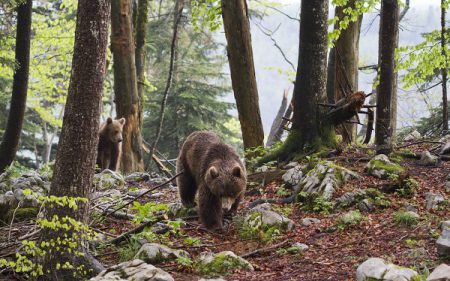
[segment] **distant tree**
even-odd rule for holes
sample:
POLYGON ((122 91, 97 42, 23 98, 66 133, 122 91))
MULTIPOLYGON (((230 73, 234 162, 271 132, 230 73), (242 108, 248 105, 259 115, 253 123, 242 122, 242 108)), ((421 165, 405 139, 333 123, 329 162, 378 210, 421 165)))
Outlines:
POLYGON ((144 168, 142 146, 142 140, 140 124, 141 110, 140 104, 141 102, 138 94, 137 83, 135 57, 135 45, 133 35, 131 9, 131 0, 111 0, 111 18, 112 24, 111 47, 113 55, 114 81, 114 88, 117 117, 122 117, 126 118, 126 123, 123 131, 122 160, 120 166, 121 172, 128 173, 135 171, 142 171, 144 168))
POLYGON ((447 134, 449 129, 448 122, 449 118, 448 111, 447 85, 448 63, 447 51, 446 42, 446 10, 448 5, 446 0, 441 0, 441 54, 443 58, 443 62, 444 66, 441 68, 442 84, 442 95, 443 115, 442 124, 443 134, 447 134))
POLYGON ((227 49, 231 75, 232 84, 241 126, 244 148, 246 149, 263 146, 264 133, 260 114, 259 103, 252 49, 250 27, 246 0, 222 0, 222 14, 225 33, 227 41, 227 49))
POLYGON ((379 41, 379 57, 378 61, 380 78, 377 90, 376 128, 375 131, 375 140, 377 147, 377 153, 389 154, 393 148, 394 137, 395 133, 395 116, 393 116, 394 108, 396 105, 396 90, 397 73, 395 69, 395 52, 398 45, 399 23, 399 5, 397 0, 382 0, 381 5, 379 41))
MULTIPOLYGON (((72 66, 72 74, 70 80, 66 108, 64 114, 62 131, 60 137, 50 194, 57 197, 77 197, 88 198, 92 187, 97 150, 100 107, 106 63, 106 51, 108 35, 108 26, 110 11, 110 2, 106 0, 79 0, 77 15, 74 52, 72 66)), ((78 240, 71 252, 51 248, 45 256, 44 266, 45 280, 82 280, 87 277, 76 273, 78 266, 83 265, 87 273, 91 267, 86 250, 86 241, 78 240), (67 260, 73 267, 69 268, 58 267, 67 260), (75 255, 75 250, 86 254, 82 256, 75 255)), ((88 211, 86 204, 80 203, 77 212, 67 206, 62 207, 57 204, 53 207, 47 206, 46 219, 50 221, 54 219, 71 218, 82 222, 86 222, 88 211)), ((64 240, 64 232, 59 229, 44 228, 42 234, 42 240, 48 241, 64 240)), ((84 236, 76 233, 80 240, 84 236)))
POLYGON ((136 24, 135 28, 136 40, 135 59, 136 65, 137 87, 139 99, 139 115, 139 126, 142 130, 142 119, 144 95, 144 87, 146 84, 145 78, 146 62, 145 45, 147 32, 148 20, 148 4, 149 0, 138 0, 137 9, 136 24))
POLYGON ((22 129, 25 112, 28 86, 29 67, 30 57, 31 26, 32 8, 32 0, 27 0, 23 3, 19 3, 17 9, 17 27, 15 53, 15 58, 18 65, 14 73, 13 83, 13 87, 7 125, 0 147, 0 173, 2 173, 6 167, 10 165, 14 159, 19 146, 19 142, 22 129))

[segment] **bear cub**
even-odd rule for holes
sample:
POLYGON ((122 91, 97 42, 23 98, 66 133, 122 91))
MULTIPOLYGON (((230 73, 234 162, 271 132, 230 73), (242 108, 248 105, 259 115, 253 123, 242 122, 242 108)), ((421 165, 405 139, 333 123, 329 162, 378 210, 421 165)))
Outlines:
POLYGON ((123 127, 126 121, 125 117, 114 121, 110 116, 106 122, 100 126, 99 133, 98 153, 97 160, 98 165, 101 170, 108 169, 115 171, 119 168, 121 157, 122 144, 123 136, 122 138, 123 127))
POLYGON ((221 230, 223 221, 223 212, 236 213, 239 204, 242 199, 246 186, 246 171, 244 166, 234 149, 220 140, 214 133, 205 131, 199 131, 190 134, 183 144, 177 160, 177 173, 184 171, 177 179, 177 183, 181 200, 184 206, 189 207, 193 207, 197 196, 198 209, 201 222, 207 229, 216 230, 221 230))

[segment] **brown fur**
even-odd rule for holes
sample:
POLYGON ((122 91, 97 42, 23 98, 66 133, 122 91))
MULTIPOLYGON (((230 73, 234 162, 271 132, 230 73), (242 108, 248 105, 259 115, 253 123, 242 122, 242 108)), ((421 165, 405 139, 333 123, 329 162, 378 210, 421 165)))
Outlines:
POLYGON ((101 170, 108 169, 115 171, 120 168, 119 167, 121 157, 122 141, 123 140, 122 135, 123 127, 125 123, 125 117, 114 121, 112 118, 108 118, 106 123, 102 124, 99 131, 99 140, 98 149, 97 164, 101 170))
POLYGON ((195 196, 197 195, 200 220, 207 229, 222 229, 223 207, 226 206, 231 213, 235 213, 242 198, 246 187, 246 172, 245 168, 234 149, 223 143, 213 132, 199 131, 193 133, 187 138, 182 147, 177 162, 177 172, 184 171, 177 179, 178 188, 183 205, 191 207, 195 205, 195 196))

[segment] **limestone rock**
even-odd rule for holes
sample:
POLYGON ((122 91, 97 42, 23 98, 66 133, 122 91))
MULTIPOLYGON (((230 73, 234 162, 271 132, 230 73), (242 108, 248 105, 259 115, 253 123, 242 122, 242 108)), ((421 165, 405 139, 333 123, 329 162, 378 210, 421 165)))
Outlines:
POLYGON ((404 172, 404 170, 401 166, 390 161, 388 157, 387 156, 383 154, 379 154, 372 158, 366 166, 366 170, 369 174, 378 178, 383 178, 381 179, 387 178, 391 175, 396 175, 400 174, 404 172))
POLYGON ((230 270, 241 269, 253 271, 254 269, 252 265, 249 262, 230 251, 224 251, 216 254, 209 252, 204 252, 199 255, 197 262, 197 267, 198 271, 205 274, 209 274, 229 272, 230 270))
POLYGON ((436 209, 438 208, 439 204, 445 200, 443 196, 439 194, 436 194, 428 192, 427 194, 426 192, 426 208, 427 210, 436 209))
POLYGON ((131 181, 141 182, 142 181, 146 181, 150 180, 151 177, 149 173, 143 172, 135 172, 128 175, 123 179, 128 182, 131 181))
POLYGON ((431 154, 429 151, 424 151, 421 153, 421 157, 419 161, 419 164, 423 166, 437 166, 439 163, 439 157, 436 156, 431 154))
POLYGON ((189 258, 189 254, 183 250, 175 250, 170 248, 166 246, 155 243, 147 243, 142 245, 140 249, 135 256, 136 259, 141 259, 152 264, 159 263, 165 261, 174 260, 178 258, 178 257, 182 257, 189 258))
POLYGON ((370 258, 358 266, 356 276, 357 281, 374 281, 378 280, 383 281, 408 281, 419 274, 413 270, 408 268, 404 268, 397 266, 393 264, 387 264, 383 259, 379 258, 370 258))
POLYGON ((271 227, 275 226, 279 228, 283 231, 289 231, 293 229, 295 225, 294 221, 279 214, 271 209, 271 205, 269 203, 265 203, 255 207, 251 209, 250 214, 245 217, 245 223, 246 223, 253 227, 271 227))
POLYGON ((433 270, 433 271, 428 277, 426 280, 427 281, 450 281, 450 266, 445 264, 441 264, 433 270))
POLYGON ((125 183, 125 181, 121 174, 118 173, 108 169, 106 169, 101 172, 97 174, 94 175, 94 185, 97 191, 100 191, 106 189, 120 189, 124 187, 125 183))
POLYGON ((408 134, 404 139, 404 141, 412 141, 420 139, 422 137, 420 133, 416 130, 414 130, 414 131, 408 134))
POLYGON ((360 176, 358 174, 345 168, 338 166, 328 160, 327 162, 323 163, 318 163, 313 169, 308 172, 295 189, 298 192, 315 193, 327 199, 331 198, 335 190, 343 184, 349 180, 354 178, 358 178, 360 176))
POLYGON ((103 271, 98 275, 89 281, 175 281, 170 274, 150 264, 148 264, 141 260, 135 259, 136 260, 121 263, 117 265, 111 267, 103 271))
POLYGON ((283 174, 282 179, 286 184, 293 186, 298 184, 303 177, 303 171, 302 171, 304 167, 297 164, 297 165, 293 167, 288 170, 283 174))
POLYGON ((442 232, 436 243, 437 243, 437 251, 439 255, 446 256, 450 256, 450 220, 448 220, 442 223, 442 232))
POLYGON ((303 219, 302 220, 302 225, 306 227, 307 227, 313 224, 320 223, 320 219, 314 218, 305 218, 303 219))

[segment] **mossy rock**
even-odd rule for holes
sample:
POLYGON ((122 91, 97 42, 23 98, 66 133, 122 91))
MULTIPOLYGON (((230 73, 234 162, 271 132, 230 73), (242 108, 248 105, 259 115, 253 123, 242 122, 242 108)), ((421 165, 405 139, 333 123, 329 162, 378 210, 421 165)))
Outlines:
POLYGON ((254 269, 252 265, 249 262, 230 251, 224 251, 219 253, 215 254, 207 252, 201 253, 198 258, 196 264, 196 268, 199 273, 204 274, 209 276, 213 276, 221 273, 225 273, 229 272, 233 270, 241 269, 253 271, 254 269))
POLYGON ((391 162, 387 156, 382 154, 376 156, 368 163, 366 167, 366 171, 370 174, 376 177, 381 179, 385 179, 393 175, 400 175, 405 173, 405 169, 398 164, 396 163, 391 162))
POLYGON ((34 219, 37 217, 39 211, 38 208, 30 207, 26 207, 28 208, 20 208, 16 210, 16 212, 15 209, 9 209, 6 215, 6 217, 7 221, 11 221, 14 214, 14 221, 25 221, 29 220, 34 219), (14 213, 14 212, 15 210, 15 214, 14 213))

